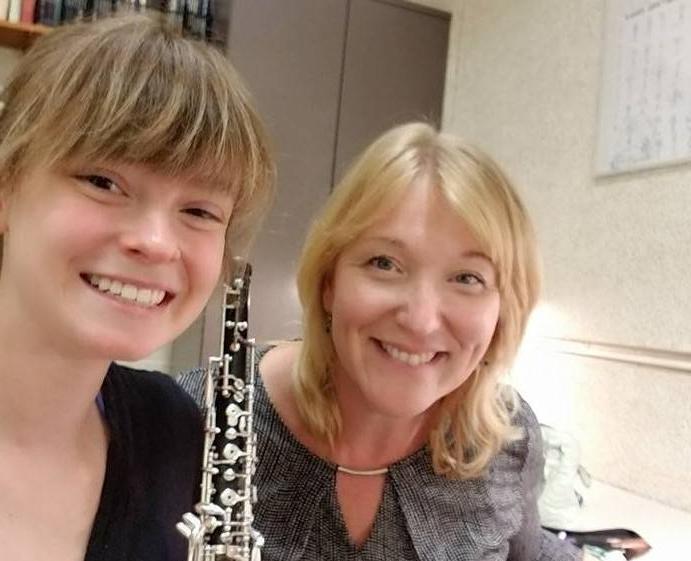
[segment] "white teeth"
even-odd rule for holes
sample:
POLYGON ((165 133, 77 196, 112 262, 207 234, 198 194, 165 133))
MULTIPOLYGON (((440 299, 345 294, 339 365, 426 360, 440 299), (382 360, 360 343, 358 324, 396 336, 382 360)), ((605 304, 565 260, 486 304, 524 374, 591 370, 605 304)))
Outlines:
POLYGON ((382 342, 382 346, 387 353, 395 359, 412 366, 416 366, 430 362, 436 354, 435 352, 430 352, 417 354, 413 354, 402 351, 391 345, 382 342))
POLYGON ((111 294, 145 307, 152 307, 161 303, 165 296, 165 291, 161 290, 145 288, 139 288, 130 284, 124 284, 120 281, 94 275, 90 275, 88 279, 90 283, 101 291, 111 294))
POLYGON ((165 297, 166 293, 162 290, 154 290, 152 296, 152 301, 153 305, 157 305, 161 303, 165 297))
POLYGON ((136 300, 138 291, 134 285, 124 284, 120 292, 120 296, 125 299, 130 300, 136 300))
POLYGON ((151 301, 152 290, 148 289, 142 289, 137 292, 136 299, 137 303, 144 304, 146 304, 151 301))

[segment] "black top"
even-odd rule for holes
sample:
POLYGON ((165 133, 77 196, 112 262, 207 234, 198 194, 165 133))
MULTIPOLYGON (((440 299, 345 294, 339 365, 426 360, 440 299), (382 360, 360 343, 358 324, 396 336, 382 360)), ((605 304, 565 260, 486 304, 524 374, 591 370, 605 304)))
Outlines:
MULTIPOLYGON (((258 489, 258 501, 255 507, 255 525, 266 541, 262 555, 263 561, 573 561, 581 559, 581 551, 540 529, 536 501, 537 489, 543 466, 542 447, 538 423, 530 407, 523 400, 514 422, 523 429, 524 437, 508 445, 494 459, 486 476, 465 481, 453 480, 434 474, 428 449, 424 448, 390 467, 383 495, 371 534, 361 548, 354 546, 349 539, 336 497, 336 466, 309 452, 288 430, 270 401, 262 380, 258 376, 255 397, 255 427, 258 437, 258 465, 254 481, 258 489)), ((197 371, 184 374, 178 381, 197 399, 201 398, 202 372, 197 371)))
POLYGON ((109 442, 105 477, 99 506, 90 537, 85 561, 182 561, 187 559, 187 540, 174 529, 183 513, 191 510, 199 498, 198 484, 202 452, 202 420, 197 406, 170 377, 157 372, 139 371, 112 364, 101 388, 109 434, 109 442))

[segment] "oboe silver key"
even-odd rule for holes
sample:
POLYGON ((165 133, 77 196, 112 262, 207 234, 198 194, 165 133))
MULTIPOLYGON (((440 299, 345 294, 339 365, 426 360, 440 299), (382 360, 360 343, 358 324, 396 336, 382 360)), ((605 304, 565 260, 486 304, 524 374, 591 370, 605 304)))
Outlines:
POLYGON ((256 500, 256 490, 252 482, 256 459, 256 435, 253 429, 253 415, 255 342, 248 336, 249 288, 251 269, 247 264, 243 275, 235 278, 230 286, 225 286, 221 349, 220 356, 210 358, 205 376, 203 409, 205 417, 205 438, 202 465, 201 497, 195 508, 195 513, 186 513, 176 527, 189 541, 188 561, 260 561, 260 554, 264 539, 253 527, 253 505, 256 500))

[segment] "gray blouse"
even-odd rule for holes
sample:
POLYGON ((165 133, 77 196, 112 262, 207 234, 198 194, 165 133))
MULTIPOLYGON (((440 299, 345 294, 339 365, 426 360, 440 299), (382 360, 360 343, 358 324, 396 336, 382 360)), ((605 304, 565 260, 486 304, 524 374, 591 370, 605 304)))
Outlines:
MULTIPOLYGON (((536 417, 523 400, 514 422, 524 429, 524 438, 510 444, 493 460, 486 476, 470 480, 453 480, 434 474, 428 449, 424 448, 390 467, 381 501, 370 536, 360 548, 351 543, 336 497, 336 466, 309 452, 288 430, 270 401, 262 380, 258 376, 255 397, 255 425, 258 437, 258 465, 254 481, 258 490, 258 501, 255 507, 255 525, 267 540, 261 555, 264 561, 573 561, 581 559, 581 551, 540 528, 536 503, 536 494, 543 463, 540 433, 536 417)), ((179 383, 200 403, 203 376, 200 370, 180 376, 179 383)))

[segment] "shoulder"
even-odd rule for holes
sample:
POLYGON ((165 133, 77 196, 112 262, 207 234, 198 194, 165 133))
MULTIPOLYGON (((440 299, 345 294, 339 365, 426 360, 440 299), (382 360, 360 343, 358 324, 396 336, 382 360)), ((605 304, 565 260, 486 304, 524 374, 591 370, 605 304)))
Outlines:
POLYGON ((532 485, 542 468, 542 440, 539 422, 533 410, 526 400, 517 392, 510 390, 513 392, 509 407, 511 414, 511 424, 516 434, 503 447, 491 464, 491 469, 505 472, 510 471, 519 474, 524 481, 529 480, 532 485))
POLYGON ((180 427, 191 426, 195 431, 200 418, 200 411, 192 398, 169 376, 160 372, 136 369, 113 363, 104 382, 104 398, 106 411, 109 418, 116 412, 121 419, 125 415, 133 423, 144 423, 149 427, 155 427, 166 432, 180 427))
POLYGON ((505 523, 509 524, 509 519, 518 520, 526 515, 525 509, 534 510, 542 482, 544 463, 540 425, 532 408, 520 395, 516 393, 512 421, 514 428, 518 430, 516 437, 507 443, 491 464, 489 481, 493 498, 507 517, 505 523))
POLYGON ((292 387, 293 383, 293 370, 298 360, 301 346, 300 342, 284 342, 266 349, 260 355, 258 362, 259 375, 270 400, 283 418, 287 409, 292 409, 293 399, 292 387))
POLYGON ((297 407, 293 390, 293 370, 298 361, 301 348, 301 342, 283 342, 270 348, 264 353, 259 362, 259 376, 265 389, 269 401, 285 426, 299 440, 304 442, 306 435, 297 407))
POLYGON ((153 500, 159 506, 171 502, 180 501, 191 504, 191 491, 197 478, 198 464, 202 454, 203 442, 203 418, 200 410, 191 397, 184 392, 170 376, 157 372, 139 370, 113 364, 106 378, 103 392, 106 419, 111 433, 111 444, 132 463, 133 476, 137 481, 136 486, 148 486, 153 500), (169 486, 168 497, 162 488, 169 486), (189 486, 181 482, 190 482, 189 486), (152 487, 154 479, 157 483, 152 487))
POLYGON ((113 389, 119 392, 126 392, 129 396, 139 399, 146 399, 150 405, 158 403, 188 405, 192 402, 172 377, 161 372, 137 369, 114 363, 109 370, 107 381, 112 382, 113 389))
MULTIPOLYGON (((523 432, 518 439, 508 445, 504 457, 511 457, 515 459, 514 466, 517 470, 511 475, 517 475, 517 482, 512 491, 520 506, 520 513, 516 510, 513 519, 520 522, 510 541, 510 559, 522 560, 535 559, 542 561, 575 561, 581 558, 582 552, 570 544, 541 529, 537 501, 542 489, 544 464, 542 433, 537 417, 528 403, 519 394, 513 420, 515 426, 523 432)), ((502 491, 493 493, 494 498, 506 499, 511 491, 507 488, 502 491)), ((505 518, 504 523, 509 523, 505 518)))
POLYGON ((175 379, 177 383, 195 402, 199 406, 203 406, 204 392, 204 383, 206 370, 203 368, 197 368, 183 372, 177 375, 175 379))
POLYGON ((259 368, 260 374, 264 383, 273 386, 279 385, 284 387, 285 381, 291 378, 293 369, 298 361, 302 343, 298 341, 290 341, 264 347, 259 351, 259 368))
POLYGON ((122 547, 120 540, 131 539, 131 558, 143 559, 183 559, 184 542, 175 531, 175 524, 195 503, 200 474, 199 466, 203 448, 203 428, 201 412, 194 402, 178 385, 172 377, 159 372, 140 370, 114 364, 110 368, 103 387, 105 413, 110 432, 109 464, 104 494, 111 510, 104 519, 112 535, 107 535, 108 547, 122 547), (119 509, 116 519, 113 523, 115 509, 119 509))
POLYGON ((489 484, 495 499, 505 507, 519 497, 523 500, 528 496, 534 496, 539 492, 544 462, 542 450, 542 441, 540 427, 535 414, 530 406, 517 392, 514 397, 512 412, 512 425, 515 430, 515 436, 506 443, 490 464, 489 475, 489 484))
POLYGON ((537 447, 540 451, 542 447, 542 440, 539 422, 533 410, 526 400, 517 392, 515 392, 515 407, 513 411, 512 425, 520 431, 519 440, 526 449, 526 453, 537 447))

